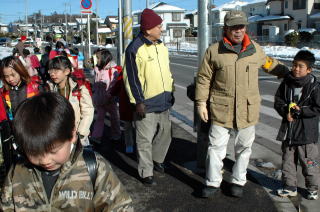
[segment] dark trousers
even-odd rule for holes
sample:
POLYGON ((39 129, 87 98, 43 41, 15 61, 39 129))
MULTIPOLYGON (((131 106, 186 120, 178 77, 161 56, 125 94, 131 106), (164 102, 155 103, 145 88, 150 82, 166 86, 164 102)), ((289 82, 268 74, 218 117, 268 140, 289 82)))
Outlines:
POLYGON ((297 145, 289 146, 287 142, 282 142, 282 153, 283 151, 282 160, 282 180, 285 185, 290 186, 297 187, 297 166, 299 161, 302 168, 302 173, 305 179, 306 188, 311 191, 318 190, 318 186, 319 170, 318 164, 316 161, 318 154, 318 149, 317 144, 314 143, 302 145, 297 145))

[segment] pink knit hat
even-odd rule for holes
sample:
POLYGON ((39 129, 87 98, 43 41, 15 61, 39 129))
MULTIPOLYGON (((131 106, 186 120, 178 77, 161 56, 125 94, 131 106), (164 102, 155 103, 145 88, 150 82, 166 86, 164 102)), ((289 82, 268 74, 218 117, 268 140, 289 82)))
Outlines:
POLYGON ((159 15, 158 15, 152 10, 147 8, 145 9, 144 9, 141 15, 141 19, 140 26, 141 31, 143 31, 151 29, 161 24, 163 20, 162 19, 159 15))

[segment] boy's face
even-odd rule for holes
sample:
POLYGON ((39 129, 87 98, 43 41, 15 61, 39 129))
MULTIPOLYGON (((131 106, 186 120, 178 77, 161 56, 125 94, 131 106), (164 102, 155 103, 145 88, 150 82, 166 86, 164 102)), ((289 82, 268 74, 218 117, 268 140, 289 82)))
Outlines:
POLYGON ((59 85, 61 84, 65 84, 65 83, 67 80, 69 73, 70 75, 70 70, 68 69, 60 70, 62 69, 52 69, 48 71, 50 75, 50 77, 54 83, 59 85))
POLYGON ((293 76, 299 78, 299 77, 303 77, 310 73, 312 69, 307 66, 306 62, 299 60, 295 60, 297 61, 293 61, 292 70, 293 76))
POLYGON ((34 156, 28 155, 27 156, 29 160, 33 165, 41 167, 47 171, 51 171, 59 169, 63 164, 67 162, 70 156, 72 143, 75 143, 76 139, 76 135, 75 134, 74 138, 63 143, 57 143, 51 151, 43 154, 43 155, 34 156))

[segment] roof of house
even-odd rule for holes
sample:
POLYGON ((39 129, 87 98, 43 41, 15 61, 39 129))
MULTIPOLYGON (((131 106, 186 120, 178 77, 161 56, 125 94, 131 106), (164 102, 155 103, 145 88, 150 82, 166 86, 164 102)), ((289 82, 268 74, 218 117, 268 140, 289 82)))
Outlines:
POLYGON ((111 29, 109 28, 98 28, 98 33, 111 33, 111 29))
MULTIPOLYGON (((292 17, 285 15, 287 16, 278 16, 275 15, 271 16, 266 16, 262 17, 258 18, 260 17, 255 17, 254 21, 252 18, 251 23, 253 22, 268 21, 284 20, 288 20, 292 19, 292 17)), ((250 23, 250 19, 248 19, 249 21, 250 23)))
POLYGON ((219 6, 212 9, 212 11, 221 11, 228 10, 226 11, 231 10, 241 10, 241 7, 246 5, 249 3, 247 2, 246 2, 238 0, 234 0, 232 1, 219 6))
POLYGON ((311 19, 319 19, 320 17, 320 13, 316 13, 311 15, 308 17, 311 19))
MULTIPOLYGON (((185 12, 186 10, 182 8, 180 8, 176 6, 170 5, 164 2, 156 2, 158 3, 154 3, 148 6, 150 7, 147 8, 154 10, 154 11, 159 13, 170 12, 185 12)), ((137 10, 132 13, 134 14, 138 14, 142 12, 144 10, 137 10)))

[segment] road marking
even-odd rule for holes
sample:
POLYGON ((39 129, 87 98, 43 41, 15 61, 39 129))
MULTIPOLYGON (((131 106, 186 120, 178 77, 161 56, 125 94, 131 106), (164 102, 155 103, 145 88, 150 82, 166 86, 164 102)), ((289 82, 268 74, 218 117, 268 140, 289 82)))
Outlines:
POLYGON ((269 80, 265 80, 265 82, 268 82, 276 84, 280 84, 282 82, 273 81, 269 80))
POLYGON ((262 99, 273 103, 274 101, 274 96, 272 95, 261 95, 261 97, 262 99))
POLYGON ((256 134, 271 141, 276 144, 281 145, 281 142, 276 140, 275 141, 278 131, 276 128, 270 127, 270 126, 265 124, 261 122, 260 122, 256 125, 255 130, 256 134))
POLYGON ((187 88, 181 85, 175 83, 174 86, 184 90, 187 90, 187 88))
POLYGON ((282 120, 282 117, 278 114, 274 108, 269 107, 262 105, 261 105, 260 109, 260 113, 261 113, 268 116, 281 120, 282 120))
POLYGON ((175 65, 186 67, 195 69, 198 67, 186 65, 177 63, 174 63, 170 62, 170 64, 175 65))

